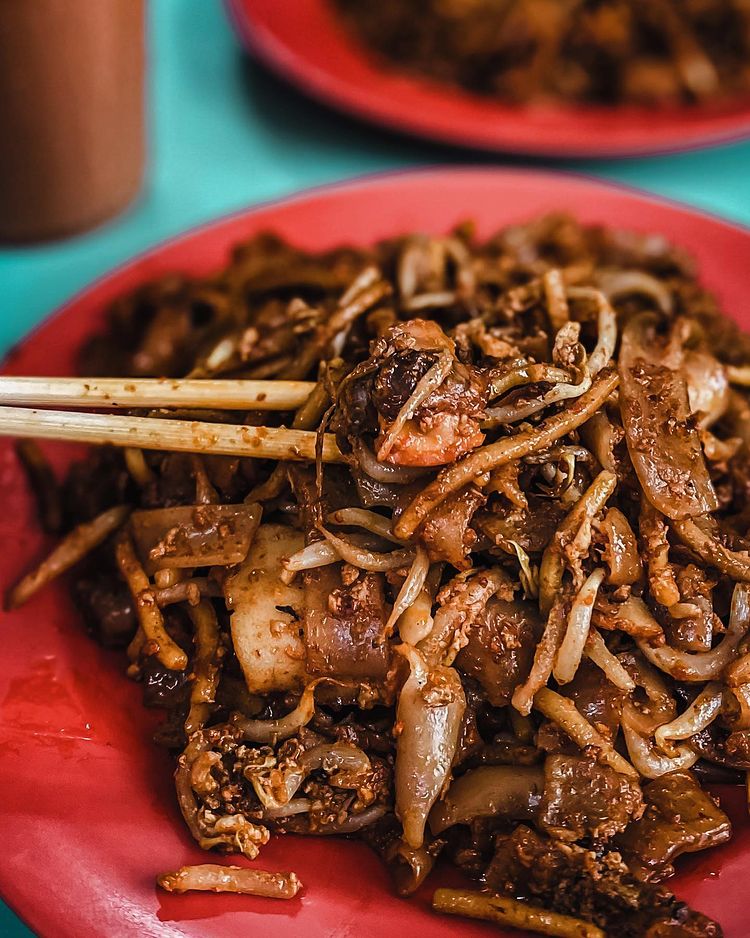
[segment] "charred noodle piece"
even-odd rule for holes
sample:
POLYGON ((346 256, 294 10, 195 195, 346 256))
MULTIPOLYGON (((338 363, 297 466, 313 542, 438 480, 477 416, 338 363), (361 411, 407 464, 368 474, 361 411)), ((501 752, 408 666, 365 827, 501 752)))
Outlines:
POLYGON ((635 584, 640 578, 642 573, 641 559, 639 554, 637 541, 628 520, 618 508, 609 508, 602 521, 601 528, 607 538, 608 543, 603 558, 609 566, 608 583, 616 587, 635 584))
POLYGON ((684 356, 682 367, 686 374, 689 402, 693 415, 698 421, 699 429, 706 430, 719 420, 728 409, 730 401, 730 389, 725 367, 715 356, 707 352, 690 350, 684 356))
POLYGON ((718 507, 718 500, 708 473, 699 435, 691 417, 686 383, 682 373, 669 367, 667 354, 659 351, 656 329, 657 319, 654 314, 641 314, 629 322, 623 333, 618 367, 620 376, 620 408, 629 454, 645 495, 655 508, 670 519, 679 520, 714 512, 718 507))
POLYGON ((24 577, 10 592, 7 599, 7 608, 15 609, 30 599, 36 592, 72 567, 103 542, 124 523, 130 511, 128 506, 120 505, 107 510, 92 520, 79 525, 65 537, 35 569, 24 577))
POLYGON ((640 817, 644 808, 640 785, 635 779, 624 775, 586 755, 576 756, 559 754, 547 756, 544 767, 544 790, 536 821, 537 827, 558 840, 573 842, 588 838, 596 845, 603 845, 616 834, 626 829, 632 819, 640 817))
POLYGON ((606 938, 605 932, 593 924, 512 898, 492 895, 475 891, 440 888, 434 893, 432 904, 435 911, 453 915, 460 915, 492 922, 499 925, 511 927, 559 938, 606 938))
POLYGON ((475 514, 487 502, 487 498, 479 488, 473 484, 449 497, 431 513, 419 532, 419 540, 427 549, 431 561, 444 561, 459 570, 472 568, 470 554, 477 541, 477 534, 473 527, 475 514))
POLYGON ((698 519, 687 519, 680 521, 673 521, 671 526, 682 542, 692 550, 707 564, 716 568, 735 581, 750 582, 750 554, 746 551, 734 551, 724 546, 719 539, 718 529, 713 518, 708 516, 698 519))
POLYGON ((347 684, 349 699, 377 698, 391 704, 395 696, 396 684, 400 684, 400 668, 394 668, 391 643, 387 640, 386 621, 388 617, 384 575, 375 573, 361 573, 352 568, 330 566, 308 573, 304 578, 304 615, 303 624, 307 671, 311 676, 322 675, 339 678, 347 684))
POLYGON ((137 557, 130 534, 125 532, 118 539, 115 551, 118 567, 134 598, 138 620, 146 642, 144 648, 147 654, 154 654, 166 668, 173 670, 184 670, 188 663, 188 656, 171 637, 166 629, 163 616, 157 604, 155 594, 148 577, 137 557))
POLYGON ((619 379, 616 371, 606 368, 597 376, 590 390, 556 414, 547 418, 536 427, 499 440, 492 444, 481 447, 451 466, 441 470, 436 479, 427 486, 404 511, 394 526, 394 534, 404 540, 411 538, 430 512, 454 492, 473 481, 479 476, 505 464, 546 448, 583 424, 601 407, 618 384, 619 379))
POLYGON ((211 864, 180 867, 176 872, 161 874, 157 879, 158 885, 167 892, 181 893, 193 890, 243 894, 269 898, 284 899, 294 898, 303 886, 295 872, 273 872, 257 869, 211 864))
MULTIPOLYGON (((504 707, 508 705, 517 686, 528 678, 533 663, 535 650, 544 630, 542 619, 534 603, 517 599, 509 600, 495 596, 490 599, 476 617, 468 630, 468 640, 456 658, 456 666, 462 674, 477 681, 488 701, 494 707, 504 707)), ((526 736, 529 742, 535 730, 513 707, 509 714, 517 736, 526 736)))
POLYGON ((590 746, 599 750, 598 758, 617 772, 637 778, 638 773, 614 748, 611 742, 603 737, 579 711, 571 700, 547 688, 542 688, 534 697, 534 707, 559 726, 583 749, 590 746))
POLYGON ((300 632, 300 622, 304 612, 303 591, 300 585, 283 582, 283 560, 302 547, 305 538, 302 533, 286 525, 262 524, 257 530, 246 559, 224 580, 224 592, 226 607, 231 614, 230 623, 232 643, 249 691, 261 695, 276 692, 296 692, 303 688, 305 680, 305 648, 300 632))
POLYGON ((244 561, 261 519, 261 508, 254 504, 225 505, 197 504, 134 512, 131 518, 131 529, 135 543, 147 574, 152 575, 159 570, 217 566, 231 566, 244 561))

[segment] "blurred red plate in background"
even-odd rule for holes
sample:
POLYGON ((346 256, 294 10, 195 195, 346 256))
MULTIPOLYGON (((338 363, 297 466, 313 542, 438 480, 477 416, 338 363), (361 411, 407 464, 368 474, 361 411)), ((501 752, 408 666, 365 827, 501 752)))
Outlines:
POLYGON ((712 108, 708 106, 654 109, 557 106, 514 107, 423 78, 403 75, 382 65, 349 35, 337 17, 330 0, 295 0, 291 3, 274 0, 224 0, 243 43, 278 74, 321 101, 356 116, 399 131, 462 147, 550 157, 624 157, 673 152, 734 141, 750 134, 750 98, 712 108))
MULTIPOLYGON (((124 655, 104 651, 86 636, 63 583, 54 585, 18 611, 3 615, 0 679, 0 893, 43 938, 141 938, 244 938, 248 935, 281 938, 357 938, 402 932, 412 938, 503 935, 491 926, 435 916, 428 908, 434 883, 457 878, 453 871, 442 871, 412 901, 395 898, 381 862, 360 843, 290 836, 273 838, 256 863, 263 868, 298 871, 306 889, 291 902, 206 894, 168 895, 155 888, 156 873, 213 858, 195 847, 176 808, 170 758, 150 741, 156 717, 141 708, 139 688, 124 677, 124 655)), ((750 232, 650 197, 575 176, 485 169, 434 170, 370 178, 321 190, 228 217, 152 250, 97 282, 65 306, 15 350, 2 369, 15 374, 72 374, 79 343, 101 326, 106 305, 123 292, 172 270, 204 275, 223 264, 233 243, 270 228, 304 249, 321 250, 346 242, 361 244, 415 230, 441 235, 461 220, 474 218, 482 238, 507 224, 525 221, 554 210, 567 210, 582 220, 661 234, 695 254, 705 283, 718 294, 728 312, 750 327, 747 273, 750 268, 750 232)), ((744 938, 750 931, 750 914, 742 884, 750 875, 750 834, 742 788, 724 788, 720 797, 735 821, 735 838, 725 847, 686 859, 672 885, 677 894, 722 922, 727 938, 744 938)), ((3 591, 50 546, 36 526, 32 501, 9 440, 0 440, 0 480, 5 508, 0 517, 0 587, 3 591)), ((70 460, 71 448, 45 444, 60 469, 70 460)))

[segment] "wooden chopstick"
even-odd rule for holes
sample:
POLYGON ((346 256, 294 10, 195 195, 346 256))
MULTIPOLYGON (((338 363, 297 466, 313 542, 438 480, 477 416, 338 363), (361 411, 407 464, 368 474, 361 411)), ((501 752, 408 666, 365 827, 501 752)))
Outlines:
MULTIPOLYGON (((311 461, 315 460, 316 432, 281 428, 243 426, 171 419, 47 410, 0 406, 0 436, 28 437, 159 450, 241 456, 291 461, 311 461)), ((322 459, 327 463, 344 461, 332 434, 325 434, 322 459)))
POLYGON ((294 410, 304 404, 315 386, 314 382, 301 381, 222 379, 112 378, 29 377, 0 376, 0 403, 29 406, 69 406, 102 409, 143 407, 156 408, 208 408, 263 411, 294 410))

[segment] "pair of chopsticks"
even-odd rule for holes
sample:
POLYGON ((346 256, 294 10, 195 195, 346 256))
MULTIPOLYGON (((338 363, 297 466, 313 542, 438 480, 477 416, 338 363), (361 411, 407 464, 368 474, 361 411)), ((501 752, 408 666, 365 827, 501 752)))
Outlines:
MULTIPOLYGON (((314 382, 273 380, 59 378, 0 376, 0 404, 13 406, 0 406, 0 436, 28 437, 149 449, 302 461, 315 459, 316 432, 282 428, 242 426, 156 417, 140 417, 51 409, 68 406, 85 409, 108 410, 120 408, 183 408, 258 411, 292 411, 303 405, 315 387, 314 382)), ((340 462, 342 457, 332 434, 324 434, 323 462, 340 462)))

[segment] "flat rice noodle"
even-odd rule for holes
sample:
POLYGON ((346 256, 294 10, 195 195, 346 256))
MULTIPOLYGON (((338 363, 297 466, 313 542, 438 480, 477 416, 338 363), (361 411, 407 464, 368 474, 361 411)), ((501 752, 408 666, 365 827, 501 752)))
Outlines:
POLYGON ((494 597, 488 603, 469 632, 467 644, 459 653, 456 659, 456 668, 462 673, 478 681, 492 706, 507 706, 516 687, 527 679, 533 661, 535 649, 543 631, 543 623, 536 604, 517 600, 511 602, 494 597))
POLYGON ((723 573, 736 581, 750 582, 750 552, 743 550, 732 550, 724 545, 721 540, 721 531, 713 518, 708 517, 694 520, 690 519, 675 523, 672 527, 682 542, 690 548, 708 565, 715 567, 723 573))
POLYGON ((632 529, 627 519, 618 508, 610 508, 603 519, 601 527, 607 538, 607 546, 603 557, 609 566, 608 583, 616 587, 633 584, 639 580, 642 574, 642 567, 636 539, 632 529))
POLYGON ((501 817, 507 820, 534 820, 542 797, 544 786, 544 773, 542 767, 528 766, 503 765, 499 766, 483 766, 469 771, 451 784, 444 798, 436 803, 430 813, 429 822, 432 833, 436 836, 455 824, 469 824, 477 818, 492 817, 501 817))
POLYGON ((728 407, 730 388, 725 368, 714 356, 706 352, 690 351, 685 354, 683 366, 686 374, 689 401, 692 413, 698 418, 700 428, 709 428, 721 417, 728 407))
POLYGON ((276 524, 259 526, 248 556, 237 571, 224 584, 226 604, 231 612, 231 630, 234 649, 243 671, 250 694, 261 694, 302 689, 305 682, 305 647, 300 634, 304 606, 302 587, 283 583, 281 577, 283 560, 305 545, 303 535, 292 528, 276 524))
POLYGON ((310 674, 381 682, 385 680, 391 662, 390 648, 384 640, 387 616, 382 574, 364 573, 349 587, 342 586, 339 564, 307 571, 304 581, 304 640, 310 674))
POLYGON ((666 366, 658 351, 659 343, 655 331, 655 317, 643 313, 630 322, 624 331, 619 361, 621 414, 629 453, 635 470, 645 494, 651 504, 667 517, 677 520, 712 512, 718 509, 718 501, 709 476, 698 433, 692 420, 687 385, 683 374, 666 366))
POLYGON ((262 509, 256 504, 212 505, 203 504, 133 512, 131 518, 133 535, 137 551, 147 574, 152 575, 158 570, 237 564, 244 560, 260 521, 262 509))

